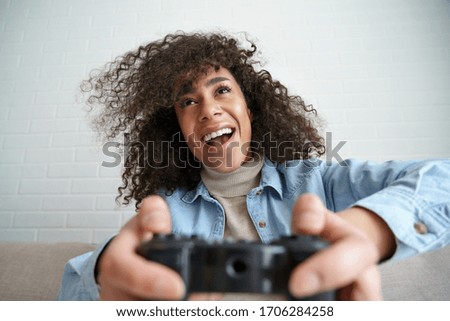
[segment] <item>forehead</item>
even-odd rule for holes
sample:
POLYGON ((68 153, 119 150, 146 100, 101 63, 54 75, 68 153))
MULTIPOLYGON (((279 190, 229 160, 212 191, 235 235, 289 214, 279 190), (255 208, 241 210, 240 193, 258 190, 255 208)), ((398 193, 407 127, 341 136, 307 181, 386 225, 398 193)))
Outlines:
POLYGON ((205 73, 200 75, 192 82, 194 87, 199 86, 206 86, 210 84, 213 79, 220 79, 224 80, 226 79, 234 81, 235 80, 232 74, 225 68, 222 67, 217 70, 211 69, 210 69, 205 73))
POLYGON ((181 77, 174 89, 175 97, 179 97, 185 94, 190 93, 202 87, 208 87, 222 81, 227 81, 236 82, 234 76, 225 68, 220 67, 217 71, 213 68, 208 69, 207 71, 196 76, 189 73, 181 77))

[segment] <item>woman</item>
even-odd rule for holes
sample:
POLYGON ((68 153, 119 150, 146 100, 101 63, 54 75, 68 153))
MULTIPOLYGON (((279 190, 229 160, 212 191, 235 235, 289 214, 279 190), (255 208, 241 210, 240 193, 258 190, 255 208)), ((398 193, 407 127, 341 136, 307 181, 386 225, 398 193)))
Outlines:
POLYGON ((95 110, 100 104, 100 113, 94 124, 109 140, 125 133, 129 142, 119 194, 125 204, 136 201, 137 213, 112 240, 108 240, 95 251, 73 259, 66 266, 59 298, 76 300, 103 299, 123 300, 134 299, 181 299, 186 290, 180 276, 166 267, 143 259, 135 253, 137 246, 157 233, 172 233, 217 238, 228 236, 267 243, 284 235, 301 233, 318 235, 330 242, 329 246, 295 268, 290 277, 289 290, 293 296, 301 297, 339 287, 338 299, 382 299, 377 263, 395 257, 402 257, 446 245, 450 242, 447 216, 449 211, 448 192, 443 183, 450 175, 449 161, 369 163, 351 160, 340 164, 328 164, 316 158, 324 154, 324 140, 319 134, 315 110, 298 96, 289 95, 288 90, 265 70, 256 71, 256 47, 251 41, 246 49, 235 38, 217 34, 190 34, 178 33, 148 44, 117 59, 84 83, 84 90, 93 92, 88 101, 95 110))

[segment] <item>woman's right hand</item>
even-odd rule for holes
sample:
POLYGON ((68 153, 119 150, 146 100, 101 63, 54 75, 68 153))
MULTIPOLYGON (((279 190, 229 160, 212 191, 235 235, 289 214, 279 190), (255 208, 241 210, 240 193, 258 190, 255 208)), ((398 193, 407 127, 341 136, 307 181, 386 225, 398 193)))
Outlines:
POLYGON ((171 225, 169 208, 163 199, 158 196, 149 196, 142 201, 137 214, 123 227, 119 233, 109 244, 99 258, 97 265, 97 281, 100 286, 100 300, 138 300, 145 299, 168 300, 181 300, 185 294, 184 284, 179 274, 164 266, 147 260, 136 253, 136 249, 142 241, 151 239, 155 233, 171 233, 171 225))

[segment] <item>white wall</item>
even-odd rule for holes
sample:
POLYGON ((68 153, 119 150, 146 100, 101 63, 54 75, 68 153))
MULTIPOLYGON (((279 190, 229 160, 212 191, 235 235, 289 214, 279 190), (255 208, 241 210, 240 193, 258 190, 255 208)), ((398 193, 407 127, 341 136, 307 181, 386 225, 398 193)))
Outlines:
POLYGON ((333 132, 333 145, 342 140, 349 141, 340 152, 341 156, 378 160, 438 157, 450 157, 450 2, 445 0, 256 0, 252 1, 234 0, 223 1, 129 0, 0 0, 0 240, 49 242, 64 241, 100 242, 108 235, 115 233, 132 213, 133 209, 116 209, 114 199, 119 180, 119 168, 109 169, 99 166, 105 157, 88 126, 78 90, 79 83, 93 67, 102 65, 110 59, 144 42, 154 40, 177 30, 193 31, 222 29, 231 32, 247 31, 257 42, 267 62, 265 68, 308 102, 313 104, 328 121, 328 131, 333 132))

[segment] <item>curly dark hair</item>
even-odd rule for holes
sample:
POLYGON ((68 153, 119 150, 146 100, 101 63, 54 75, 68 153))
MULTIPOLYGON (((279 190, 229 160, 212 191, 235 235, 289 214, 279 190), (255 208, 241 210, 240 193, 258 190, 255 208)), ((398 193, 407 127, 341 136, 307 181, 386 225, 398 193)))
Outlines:
POLYGON ((88 104, 91 108, 99 111, 93 122, 95 128, 109 140, 125 134, 127 141, 124 169, 122 176, 123 185, 117 189, 122 202, 128 205, 133 198, 138 204, 147 196, 163 189, 170 192, 179 187, 190 189, 194 188, 200 180, 200 165, 190 152, 181 135, 174 108, 175 101, 174 86, 187 76, 192 80, 212 69, 226 68, 233 75, 240 86, 248 106, 253 114, 252 131, 252 148, 274 162, 282 162, 293 159, 304 159, 325 154, 324 140, 319 133, 316 111, 311 105, 306 105, 300 96, 289 95, 286 87, 272 77, 268 71, 255 69, 261 63, 254 58, 257 48, 253 42, 246 38, 247 49, 234 37, 213 33, 201 33, 189 34, 178 32, 140 47, 117 58, 102 69, 91 72, 90 78, 82 83, 81 89, 85 92, 90 92, 88 104), (170 142, 170 153, 166 146, 162 142, 170 142), (148 148, 148 142, 152 142, 151 152, 148 148), (273 147, 284 146, 283 151, 273 147), (286 149, 286 142, 291 142, 286 149))

